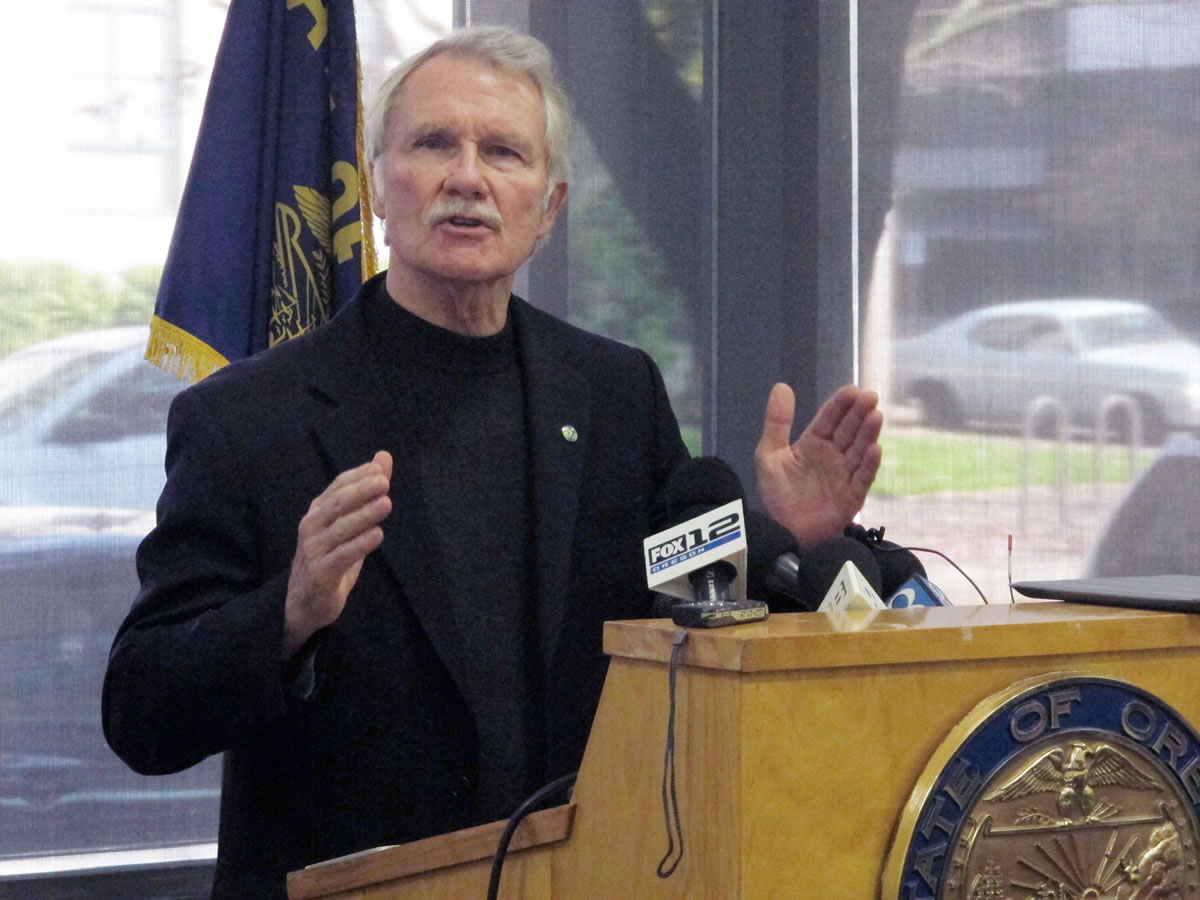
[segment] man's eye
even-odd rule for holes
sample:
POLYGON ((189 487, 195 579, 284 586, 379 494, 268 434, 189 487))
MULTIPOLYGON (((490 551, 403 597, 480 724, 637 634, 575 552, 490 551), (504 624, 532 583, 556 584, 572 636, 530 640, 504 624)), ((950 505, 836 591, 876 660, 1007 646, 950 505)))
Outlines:
POLYGON ((490 154, 499 157, 520 158, 520 154, 512 148, 504 145, 493 145, 489 150, 490 154))
POLYGON ((424 149, 442 149, 448 146, 448 142, 442 135, 426 135, 417 139, 415 143, 416 147, 424 149))

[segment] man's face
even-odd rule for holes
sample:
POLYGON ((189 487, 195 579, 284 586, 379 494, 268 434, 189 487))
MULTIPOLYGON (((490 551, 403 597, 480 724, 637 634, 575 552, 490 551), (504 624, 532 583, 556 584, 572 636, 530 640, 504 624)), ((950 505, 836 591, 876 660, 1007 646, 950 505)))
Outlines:
POLYGON ((544 111, 539 89, 531 77, 508 74, 479 60, 443 53, 425 62, 410 74, 400 88, 390 114, 386 148, 376 163, 379 190, 372 203, 375 213, 383 219, 391 251, 390 267, 402 266, 419 275, 458 282, 487 282, 510 277, 530 255, 538 238, 549 233, 566 193, 566 185, 558 186, 546 204, 547 158, 544 111))

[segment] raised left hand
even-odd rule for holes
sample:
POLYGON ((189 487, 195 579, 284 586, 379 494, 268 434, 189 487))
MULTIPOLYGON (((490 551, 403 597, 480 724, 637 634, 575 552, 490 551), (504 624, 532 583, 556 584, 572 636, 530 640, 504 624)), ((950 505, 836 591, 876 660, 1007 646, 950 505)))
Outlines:
POLYGON ((883 419, 876 394, 851 385, 842 386, 829 397, 795 442, 789 440, 795 417, 795 395, 789 386, 780 382, 774 386, 768 399, 763 431, 755 453, 759 495, 768 514, 791 531, 802 549, 840 534, 862 507, 882 460, 878 439, 883 419))

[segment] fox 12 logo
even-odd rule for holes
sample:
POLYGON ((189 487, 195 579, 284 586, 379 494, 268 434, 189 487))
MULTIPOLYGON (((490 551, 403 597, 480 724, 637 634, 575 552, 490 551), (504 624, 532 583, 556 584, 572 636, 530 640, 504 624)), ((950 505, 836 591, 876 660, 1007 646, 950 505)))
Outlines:
POLYGON ((643 543, 648 587, 676 596, 691 597, 691 591, 685 575, 721 560, 730 561, 738 571, 737 585, 741 582, 746 550, 743 503, 739 499, 646 538, 643 543))

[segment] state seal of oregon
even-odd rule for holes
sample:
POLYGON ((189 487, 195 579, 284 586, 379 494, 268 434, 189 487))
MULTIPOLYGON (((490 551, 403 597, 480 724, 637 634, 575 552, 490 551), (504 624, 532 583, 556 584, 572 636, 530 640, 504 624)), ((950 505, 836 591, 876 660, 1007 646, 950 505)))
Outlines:
POLYGON ((978 705, 950 734, 926 766, 902 814, 884 870, 881 896, 917 900, 1162 900, 1200 898, 1200 860, 1197 812, 1200 807, 1200 740, 1193 728, 1166 704, 1133 684, 1104 677, 1061 673, 1021 682, 978 705))

